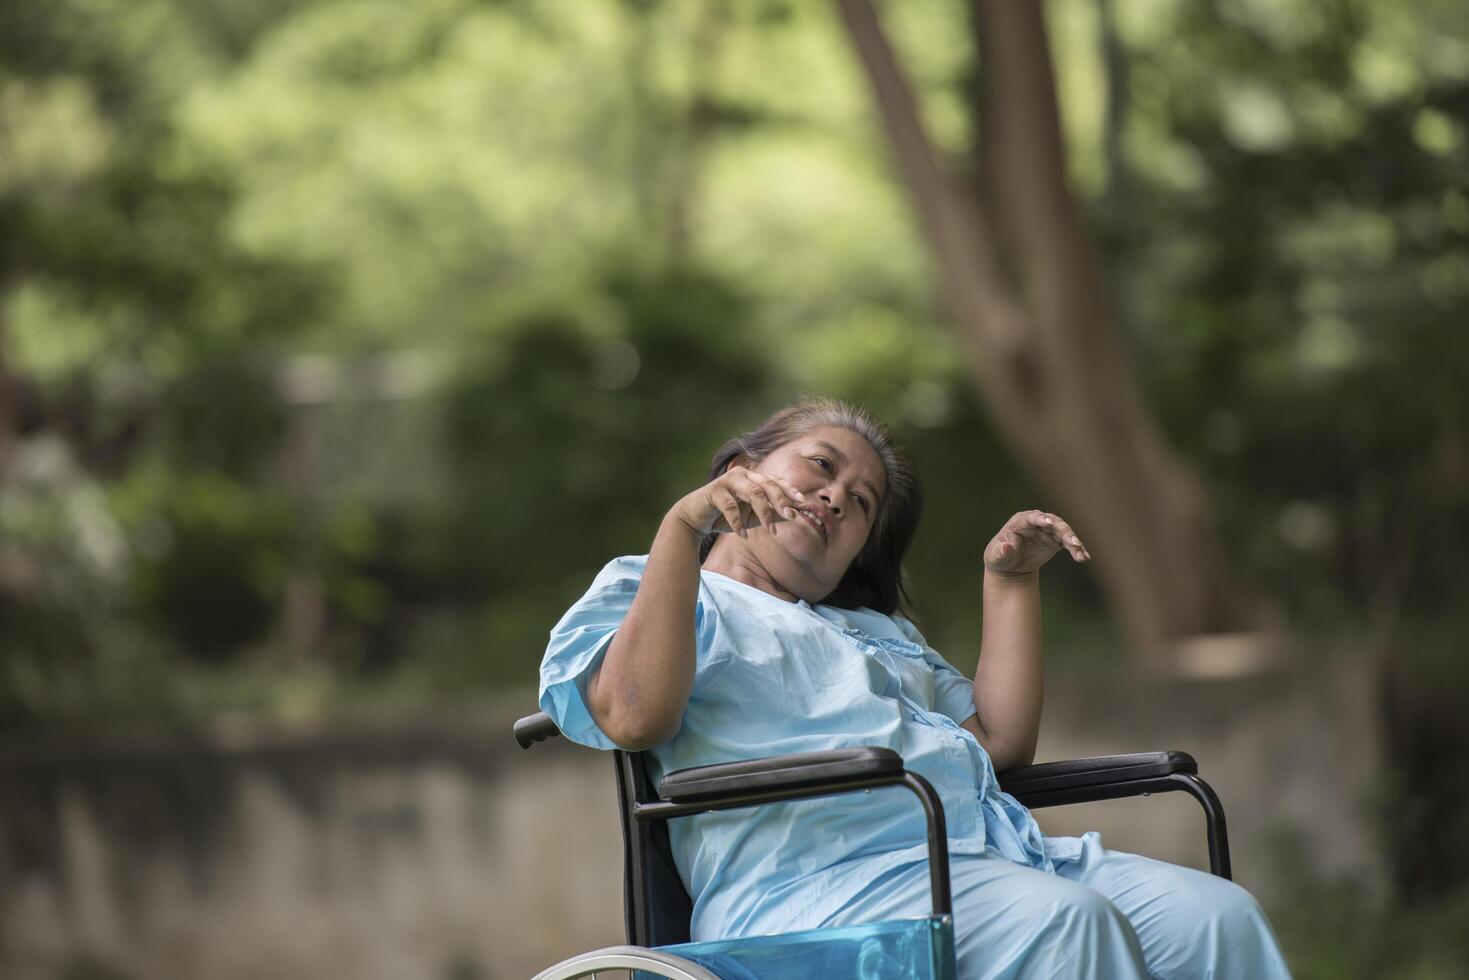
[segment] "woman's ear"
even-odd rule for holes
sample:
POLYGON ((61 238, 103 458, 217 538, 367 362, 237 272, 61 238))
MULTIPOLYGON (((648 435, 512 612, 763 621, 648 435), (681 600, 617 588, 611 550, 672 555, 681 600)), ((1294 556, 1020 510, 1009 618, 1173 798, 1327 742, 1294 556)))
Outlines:
POLYGON ((725 465, 724 472, 727 473, 733 466, 740 466, 751 470, 755 465, 745 453, 738 453, 725 465))

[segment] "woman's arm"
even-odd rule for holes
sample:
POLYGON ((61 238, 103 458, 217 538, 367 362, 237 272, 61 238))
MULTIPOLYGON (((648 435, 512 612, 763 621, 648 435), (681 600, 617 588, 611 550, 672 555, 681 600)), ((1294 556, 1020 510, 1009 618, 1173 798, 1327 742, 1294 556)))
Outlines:
POLYGON ((599 666, 587 679, 587 710, 604 734, 624 749, 639 751, 661 743, 677 732, 692 689, 696 666, 695 610, 700 578, 699 546, 703 530, 720 514, 741 534, 750 516, 768 524, 778 519, 775 512, 795 506, 794 486, 734 465, 714 481, 683 498, 665 516, 654 539, 636 595, 599 666))
POLYGON ((983 590, 983 621, 980 656, 974 682, 975 715, 963 723, 985 749, 997 771, 1033 763, 1037 743, 1043 699, 1043 667, 1039 575, 1040 567, 1063 547, 1078 561, 1089 560, 1089 554, 1066 522, 1051 514, 1032 510, 1012 517, 986 548, 983 590))
POLYGON ((983 587, 983 619, 981 651, 974 681, 974 697, 978 713, 965 723, 989 755, 997 771, 1030 764, 1034 759, 1043 701, 1043 678, 1039 575, 1011 579, 986 570, 983 587))
POLYGON ((600 666, 588 677, 587 708, 600 729, 620 747, 636 751, 661 743, 674 734, 691 691, 695 670, 695 606, 699 582, 699 536, 670 513, 662 522, 653 543, 636 595, 600 666))

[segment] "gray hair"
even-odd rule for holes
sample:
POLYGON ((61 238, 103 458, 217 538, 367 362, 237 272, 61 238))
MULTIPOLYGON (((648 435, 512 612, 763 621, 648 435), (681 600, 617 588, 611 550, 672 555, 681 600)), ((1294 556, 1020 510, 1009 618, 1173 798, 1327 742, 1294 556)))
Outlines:
MULTIPOLYGON (((884 467, 887 489, 878 505, 869 537, 833 592, 821 600, 825 604, 854 609, 865 606, 891 616, 902 604, 913 605, 901 578, 901 562, 916 532, 924 504, 921 483, 906 452, 897 443, 888 427, 859 406, 826 397, 806 397, 776 412, 751 431, 726 441, 713 455, 708 479, 717 479, 740 454, 757 464, 782 446, 820 427, 846 428, 867 440, 884 467)), ((700 543, 700 562, 706 559, 718 535, 710 531, 700 543)))

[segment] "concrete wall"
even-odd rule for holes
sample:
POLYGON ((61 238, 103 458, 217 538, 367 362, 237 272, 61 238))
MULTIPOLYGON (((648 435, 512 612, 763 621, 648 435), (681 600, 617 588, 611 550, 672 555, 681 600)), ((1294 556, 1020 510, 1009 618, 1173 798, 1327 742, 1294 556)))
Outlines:
MULTIPOLYGON (((555 740, 522 752, 507 735, 513 711, 474 730, 380 732, 195 744, 14 744, 0 748, 0 976, 16 980, 130 978, 522 978, 575 951, 622 942, 619 835, 609 757, 555 740)), ((1282 834, 1297 834, 1306 861, 1327 873, 1375 870, 1361 805, 1376 765, 1366 676, 1355 662, 1246 681, 1140 686, 1104 676, 1051 679, 1040 758, 1061 758, 1157 748, 1182 748, 1194 754, 1227 807, 1238 879, 1268 901, 1278 881, 1272 862, 1282 834)), ((1100 830, 1109 846, 1206 867, 1200 809, 1187 795, 1173 795, 1040 812, 1047 833, 1100 830)))

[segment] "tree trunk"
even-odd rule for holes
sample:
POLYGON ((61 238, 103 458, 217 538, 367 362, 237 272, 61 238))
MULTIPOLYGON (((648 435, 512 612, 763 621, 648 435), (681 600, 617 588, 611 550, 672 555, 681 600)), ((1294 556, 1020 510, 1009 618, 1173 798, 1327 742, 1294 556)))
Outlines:
POLYGON ((977 201, 945 167, 923 127, 916 101, 869 0, 838 0, 839 11, 873 90, 879 112, 938 269, 939 279, 986 405, 1010 448, 1088 544, 1105 593, 1117 614, 1141 666, 1221 672, 1239 669, 1267 650, 1256 631, 1269 617, 1263 604, 1247 597, 1230 577, 1203 485, 1171 454, 1143 408, 1105 302, 1100 263, 1068 187, 1052 67, 1040 3, 978 0, 974 12, 980 38, 984 201, 977 201))
POLYGON ((1117 32, 1114 0, 1099 0, 1098 7, 1100 50, 1107 82, 1103 134, 1103 147, 1106 164, 1106 184, 1104 196, 1114 203, 1126 198, 1130 182, 1130 176, 1123 145, 1129 110, 1128 95, 1130 71, 1126 50, 1117 32))
MULTIPOLYGON (((19 404, 18 385, 8 369, 6 357, 6 326, 2 307, 0 309, 0 489, 4 486, 10 467, 10 462, 19 425, 19 404)), ((6 292, 0 288, 0 300, 6 292)))

